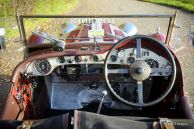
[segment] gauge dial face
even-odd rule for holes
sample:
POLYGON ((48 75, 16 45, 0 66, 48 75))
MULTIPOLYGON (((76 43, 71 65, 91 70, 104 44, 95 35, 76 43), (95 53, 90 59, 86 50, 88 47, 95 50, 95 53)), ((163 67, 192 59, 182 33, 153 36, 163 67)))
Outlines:
POLYGON ((152 59, 147 59, 145 60, 150 67, 151 68, 158 68, 159 66, 158 62, 156 60, 152 59))
POLYGON ((61 63, 65 63, 65 58, 63 57, 58 57, 58 61, 61 63))
POLYGON ((82 57, 80 56, 75 56, 74 59, 76 62, 81 62, 82 61, 82 57))
POLYGON ((51 65, 48 60, 44 59, 40 59, 42 60, 37 60, 35 63, 35 67, 36 71, 40 73, 41 74, 45 74, 49 73, 51 69, 51 65))
POLYGON ((125 55, 125 50, 120 50, 117 55, 119 58, 123 58, 125 55))
POLYGON ((129 57, 127 60, 127 62, 131 64, 132 63, 136 60, 135 59, 134 57, 129 57))
POLYGON ((91 57, 91 59, 93 62, 97 62, 99 59, 97 55, 95 55, 91 57))
POLYGON ((115 55, 111 55, 110 58, 111 63, 112 62, 116 62, 117 61, 117 57, 115 55))

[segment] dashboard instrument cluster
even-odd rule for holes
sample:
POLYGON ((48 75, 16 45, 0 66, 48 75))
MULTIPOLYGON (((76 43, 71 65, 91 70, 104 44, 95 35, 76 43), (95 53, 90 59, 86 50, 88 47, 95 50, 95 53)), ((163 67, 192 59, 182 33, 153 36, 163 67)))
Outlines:
MULTIPOLYGON (((29 75, 36 76, 42 76, 50 74, 55 68, 59 66, 76 65, 82 65, 97 64, 101 64, 103 65, 106 58, 106 56, 108 52, 104 52, 106 53, 91 55, 87 55, 81 56, 83 55, 69 56, 63 56, 50 58, 44 59, 36 60, 27 65, 26 68, 27 68, 25 72, 26 73, 29 75)), ((126 49, 114 50, 111 54, 110 58, 107 60, 109 60, 109 64, 118 65, 128 65, 130 66, 136 59, 136 48, 128 48, 126 49)), ((159 55, 152 51, 145 49, 142 48, 142 60, 145 60, 150 67, 151 68, 163 68, 168 67, 171 65, 167 59, 159 55)))

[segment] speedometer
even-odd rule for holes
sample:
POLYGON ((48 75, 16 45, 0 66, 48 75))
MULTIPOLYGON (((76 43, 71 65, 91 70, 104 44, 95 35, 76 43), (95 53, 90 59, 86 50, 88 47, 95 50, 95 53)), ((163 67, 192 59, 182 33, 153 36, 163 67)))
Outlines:
POLYGON ((35 63, 35 67, 36 71, 40 73, 41 74, 45 74, 49 73, 51 69, 51 65, 47 59, 40 59, 42 60, 37 60, 35 63))

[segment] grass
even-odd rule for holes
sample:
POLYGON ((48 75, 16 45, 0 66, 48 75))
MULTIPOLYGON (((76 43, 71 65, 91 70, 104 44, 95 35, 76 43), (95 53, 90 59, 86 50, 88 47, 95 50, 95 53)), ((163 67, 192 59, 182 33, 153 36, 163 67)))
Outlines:
POLYGON ((77 2, 77 0, 36 0, 35 4, 35 8, 33 12, 35 14, 59 14, 63 13, 62 14, 70 10, 77 2))
MULTIPOLYGON (((77 4, 78 0, 35 0, 30 2, 34 4, 29 8, 33 8, 32 12, 31 10, 28 9, 28 5, 25 9, 23 6, 19 6, 22 7, 18 9, 23 13, 19 13, 22 14, 26 14, 25 12, 27 9, 27 12, 31 11, 30 14, 36 15, 41 14, 47 15, 62 14, 66 13, 73 8, 77 4)), ((5 37, 8 39, 12 39, 20 36, 17 28, 17 25, 15 17, 15 6, 13 2, 13 0, 0 0, 0 9, 4 11, 0 11, 0 27, 5 27, 6 29, 6 33, 5 37)), ((34 28, 36 22, 38 25, 39 21, 38 20, 34 21, 35 20, 29 21, 29 19, 26 23, 27 28, 34 28)))
POLYGON ((145 1, 154 3, 166 5, 176 7, 184 10, 187 11, 194 13, 194 0, 143 0, 145 1))

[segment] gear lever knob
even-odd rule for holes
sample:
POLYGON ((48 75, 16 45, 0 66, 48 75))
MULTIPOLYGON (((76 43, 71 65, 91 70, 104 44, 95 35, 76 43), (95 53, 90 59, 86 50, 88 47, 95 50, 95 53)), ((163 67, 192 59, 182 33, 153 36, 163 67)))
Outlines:
POLYGON ((102 93, 103 96, 106 96, 108 94, 106 90, 103 90, 102 93))

